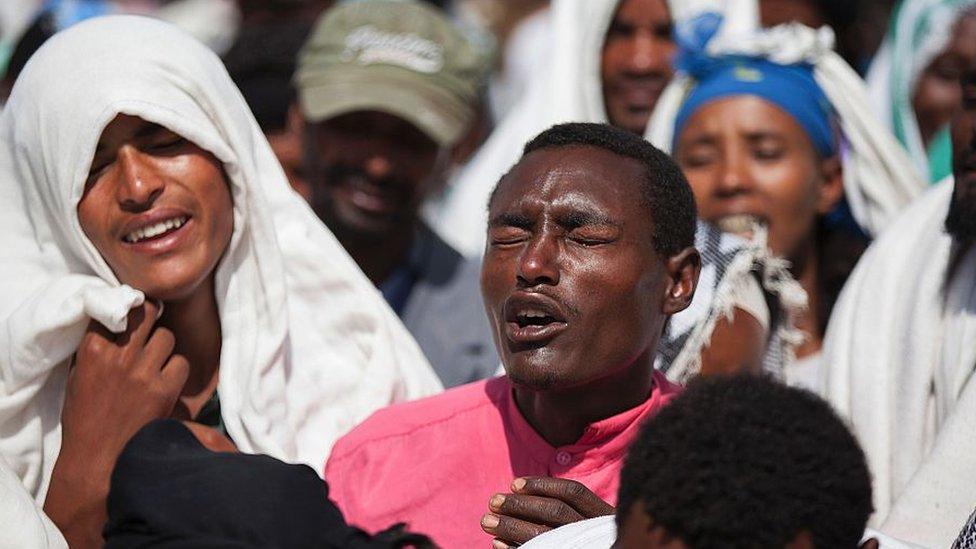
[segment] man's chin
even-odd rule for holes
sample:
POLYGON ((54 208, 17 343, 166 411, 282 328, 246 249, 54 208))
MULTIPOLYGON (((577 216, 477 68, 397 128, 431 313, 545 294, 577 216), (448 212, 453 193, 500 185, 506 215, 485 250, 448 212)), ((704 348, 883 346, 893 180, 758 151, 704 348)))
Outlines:
POLYGON ((371 241, 382 242, 387 240, 402 228, 402 224, 397 222, 396 217, 391 215, 378 216, 374 215, 367 215, 352 208, 337 207, 333 210, 325 212, 317 212, 319 216, 334 233, 341 239, 346 237, 361 241, 371 241))
POLYGON ((544 371, 523 372, 515 371, 508 371, 507 375, 512 384, 521 387, 534 391, 548 391, 561 388, 562 381, 556 373, 544 371))
POLYGON ((505 365, 506 375, 513 384, 534 391, 544 391, 557 390, 569 387, 573 384, 565 372, 561 372, 559 368, 547 360, 546 362, 526 362, 510 363, 505 365))

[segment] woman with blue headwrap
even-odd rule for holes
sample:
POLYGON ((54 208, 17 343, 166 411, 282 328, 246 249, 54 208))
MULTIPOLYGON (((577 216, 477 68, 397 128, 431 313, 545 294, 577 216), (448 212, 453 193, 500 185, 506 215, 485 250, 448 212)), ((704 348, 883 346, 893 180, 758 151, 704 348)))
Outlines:
POLYGON ((794 24, 739 37, 712 40, 722 18, 707 15, 678 28, 680 78, 665 95, 651 122, 650 140, 671 150, 692 185, 701 218, 731 233, 752 234, 759 226, 767 233, 769 250, 791 262, 791 271, 808 295, 809 306, 796 322, 808 337, 797 349, 798 361, 784 372, 787 381, 819 391, 821 384, 818 357, 831 306, 867 241, 919 193, 924 185, 913 173, 906 155, 868 110, 864 85, 831 49, 833 36, 829 29, 814 30, 794 24))
MULTIPOLYGON (((796 352, 801 360, 786 373, 788 379, 816 389, 818 373, 815 364, 801 359, 818 353, 828 313, 830 297, 824 296, 825 285, 822 220, 839 204, 843 196, 842 175, 828 102, 806 65, 779 65, 763 59, 735 58, 711 64, 687 99, 676 117, 673 152, 693 188, 701 217, 728 232, 751 235, 757 225, 767 227, 769 249, 790 261, 794 275, 808 293, 809 307, 797 323, 809 336, 796 352)), ((849 237, 859 238, 855 231, 849 237)))

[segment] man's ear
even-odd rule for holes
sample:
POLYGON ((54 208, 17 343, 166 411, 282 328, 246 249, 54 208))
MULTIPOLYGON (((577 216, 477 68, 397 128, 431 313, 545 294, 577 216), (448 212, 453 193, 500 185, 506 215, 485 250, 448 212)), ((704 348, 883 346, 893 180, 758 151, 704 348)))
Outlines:
POLYGON ((662 313, 670 315, 680 312, 690 305, 696 289, 701 268, 701 259, 697 250, 693 247, 688 247, 666 259, 665 266, 669 276, 663 303, 662 313))
POLYGON ((817 212, 822 215, 829 213, 840 201, 844 197, 843 176, 843 171, 839 154, 821 160, 821 171, 823 182, 820 188, 817 207, 817 212))

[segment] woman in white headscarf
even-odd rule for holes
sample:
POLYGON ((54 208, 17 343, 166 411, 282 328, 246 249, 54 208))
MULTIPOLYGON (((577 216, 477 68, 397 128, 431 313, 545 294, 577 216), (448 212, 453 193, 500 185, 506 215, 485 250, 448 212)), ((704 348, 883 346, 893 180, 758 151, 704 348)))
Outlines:
MULTIPOLYGON (((146 18, 115 16, 86 21, 55 36, 39 50, 20 76, 0 121, 0 198, 5 245, 0 266, 0 451, 31 493, 43 502, 49 485, 71 492, 73 479, 97 490, 108 487, 103 457, 110 466, 125 437, 111 429, 136 430, 145 416, 172 414, 185 419, 208 417, 243 450, 320 467, 337 438, 380 406, 437 392, 441 388, 418 347, 341 246, 288 184, 263 135, 217 57, 186 34, 166 24, 146 18), (77 470, 75 479, 59 477, 57 471, 77 470), (62 449, 80 454, 57 461, 62 449), (136 388, 146 389, 144 396, 124 394, 136 388)), ((77 515, 91 502, 73 500, 77 515)))
POLYGON ((902 0, 893 11, 884 41, 871 66, 867 76, 872 105, 881 119, 908 151, 918 171, 931 183, 937 183, 951 174, 951 145, 948 130, 949 120, 959 100, 957 79, 965 56, 972 55, 976 30, 976 0, 902 0))

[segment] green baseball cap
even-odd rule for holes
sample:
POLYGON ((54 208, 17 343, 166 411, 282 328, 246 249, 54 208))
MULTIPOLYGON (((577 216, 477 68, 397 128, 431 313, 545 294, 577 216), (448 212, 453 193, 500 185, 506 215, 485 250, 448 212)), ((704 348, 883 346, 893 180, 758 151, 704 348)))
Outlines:
POLYGON ((442 146, 451 146, 461 138, 473 118, 480 91, 489 70, 491 60, 487 50, 468 38, 434 7, 410 0, 361 0, 337 5, 321 16, 300 54, 295 78, 302 110, 308 121, 317 122, 350 112, 368 110, 385 112, 399 117, 415 125, 442 146))

